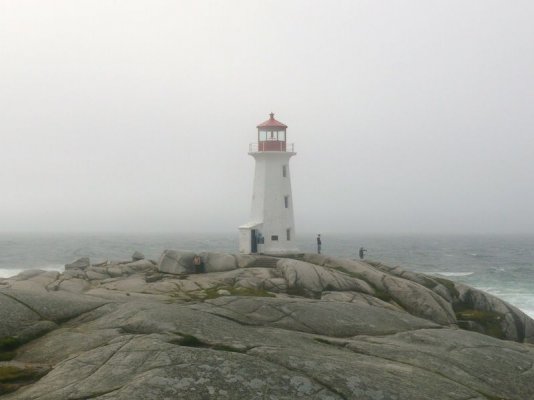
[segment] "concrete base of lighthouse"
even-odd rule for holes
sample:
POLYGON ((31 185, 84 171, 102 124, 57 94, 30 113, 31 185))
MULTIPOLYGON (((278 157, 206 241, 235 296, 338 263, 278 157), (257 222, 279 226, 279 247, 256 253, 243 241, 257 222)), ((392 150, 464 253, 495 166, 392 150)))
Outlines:
POLYGON ((294 254, 299 252, 298 248, 295 245, 294 241, 278 237, 278 240, 272 240, 272 237, 264 237, 262 233, 263 231, 263 223, 252 222, 239 227, 239 252, 243 254, 258 254, 275 255, 294 254))

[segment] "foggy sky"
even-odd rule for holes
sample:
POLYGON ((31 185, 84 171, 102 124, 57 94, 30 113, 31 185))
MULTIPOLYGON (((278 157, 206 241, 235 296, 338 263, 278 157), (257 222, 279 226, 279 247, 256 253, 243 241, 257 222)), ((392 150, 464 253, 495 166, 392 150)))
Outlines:
POLYGON ((164 0, 84 1, 0 0, 0 231, 233 232, 249 218, 254 162, 247 154, 248 144, 256 139, 256 125, 266 120, 271 110, 277 119, 288 125, 288 142, 294 142, 298 153, 290 163, 297 232, 412 233, 534 233, 534 1, 425 1, 309 1, 233 1, 164 0))

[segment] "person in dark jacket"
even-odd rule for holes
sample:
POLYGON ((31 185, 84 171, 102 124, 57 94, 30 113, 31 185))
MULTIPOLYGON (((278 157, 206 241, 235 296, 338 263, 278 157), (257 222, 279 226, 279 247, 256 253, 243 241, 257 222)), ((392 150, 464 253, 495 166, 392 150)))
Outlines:
POLYGON ((362 247, 360 247, 359 252, 359 258, 363 260, 364 258, 365 252, 367 252, 367 250, 362 247))
POLYGON ((317 236, 317 250, 318 254, 321 254, 321 244, 322 246, 321 236, 319 233, 317 236))

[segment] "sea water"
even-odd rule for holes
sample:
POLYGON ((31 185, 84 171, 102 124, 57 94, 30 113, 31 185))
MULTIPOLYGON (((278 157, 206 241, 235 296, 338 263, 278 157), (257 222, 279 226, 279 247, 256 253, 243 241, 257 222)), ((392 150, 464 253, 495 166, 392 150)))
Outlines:
MULTIPOLYGON (((365 235, 325 233, 321 232, 323 254, 357 259, 359 246, 367 249, 366 258, 393 266, 399 266, 407 270, 440 276, 487 291, 518 307, 534 318, 534 235, 515 236, 479 235, 365 235)), ((63 271, 65 264, 78 258, 88 256, 94 262, 129 259, 134 251, 140 251, 148 258, 157 260, 165 249, 176 249, 202 251, 236 252, 238 245, 237 234, 183 234, 0 234, 0 277, 12 276, 23 270, 35 268, 63 271)), ((300 234, 297 241, 302 252, 316 252, 315 234, 300 234)))

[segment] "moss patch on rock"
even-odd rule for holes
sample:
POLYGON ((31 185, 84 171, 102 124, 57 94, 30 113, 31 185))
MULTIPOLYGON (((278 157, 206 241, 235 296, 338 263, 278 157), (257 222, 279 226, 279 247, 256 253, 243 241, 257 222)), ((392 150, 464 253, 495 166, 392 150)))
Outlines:
POLYGON ((13 350, 20 346, 21 344, 19 340, 14 337, 8 336, 0 338, 0 352, 9 351, 13 350))
POLYGON ((32 368, 21 368, 10 365, 0 366, 0 395, 15 391, 20 387, 34 382, 43 375, 43 372, 36 370, 32 368))
POLYGON ((263 297, 277 297, 273 294, 263 289, 258 289, 239 287, 226 287, 219 286, 203 290, 206 294, 203 300, 215 299, 226 295, 218 293, 221 289, 229 292, 231 296, 240 296, 263 297))
POLYGON ((392 296, 386 291, 374 287, 374 291, 375 290, 374 296, 381 300, 385 302, 389 302, 393 300, 392 296))
POLYGON ((484 333, 490 336, 500 339, 505 339, 506 336, 502 328, 501 323, 504 317, 503 314, 493 311, 486 311, 471 309, 464 309, 466 310, 456 311, 456 317, 462 328, 462 321, 472 321, 482 328, 484 333))
POLYGON ((179 333, 180 337, 170 342, 181 346, 199 348, 208 348, 213 350, 222 351, 242 353, 246 353, 246 349, 236 348, 227 345, 221 344, 212 344, 204 342, 198 338, 192 335, 186 334, 180 334, 179 333))
POLYGON ((295 296, 314 299, 320 299, 321 295, 321 292, 312 292, 301 287, 291 287, 286 290, 286 293, 291 296, 295 296))
POLYGON ((35 378, 37 374, 36 371, 30 368, 21 368, 9 365, 5 366, 0 366, 0 383, 7 383, 23 381, 35 378))
POLYGON ((14 350, 21 345, 20 341, 13 337, 9 336, 0 338, 0 361, 10 361, 15 357, 16 353, 14 350))
POLYGON ((8 352, 0 352, 0 361, 9 361, 13 359, 16 356, 16 352, 12 351, 8 352))
POLYGON ((447 279, 436 277, 432 278, 434 280, 447 288, 450 294, 455 298, 459 297, 459 293, 455 286, 454 282, 447 279))
POLYGON ((181 345, 179 346, 194 347, 207 347, 205 344, 196 337, 192 335, 182 334, 180 334, 181 337, 171 341, 171 343, 181 345))

